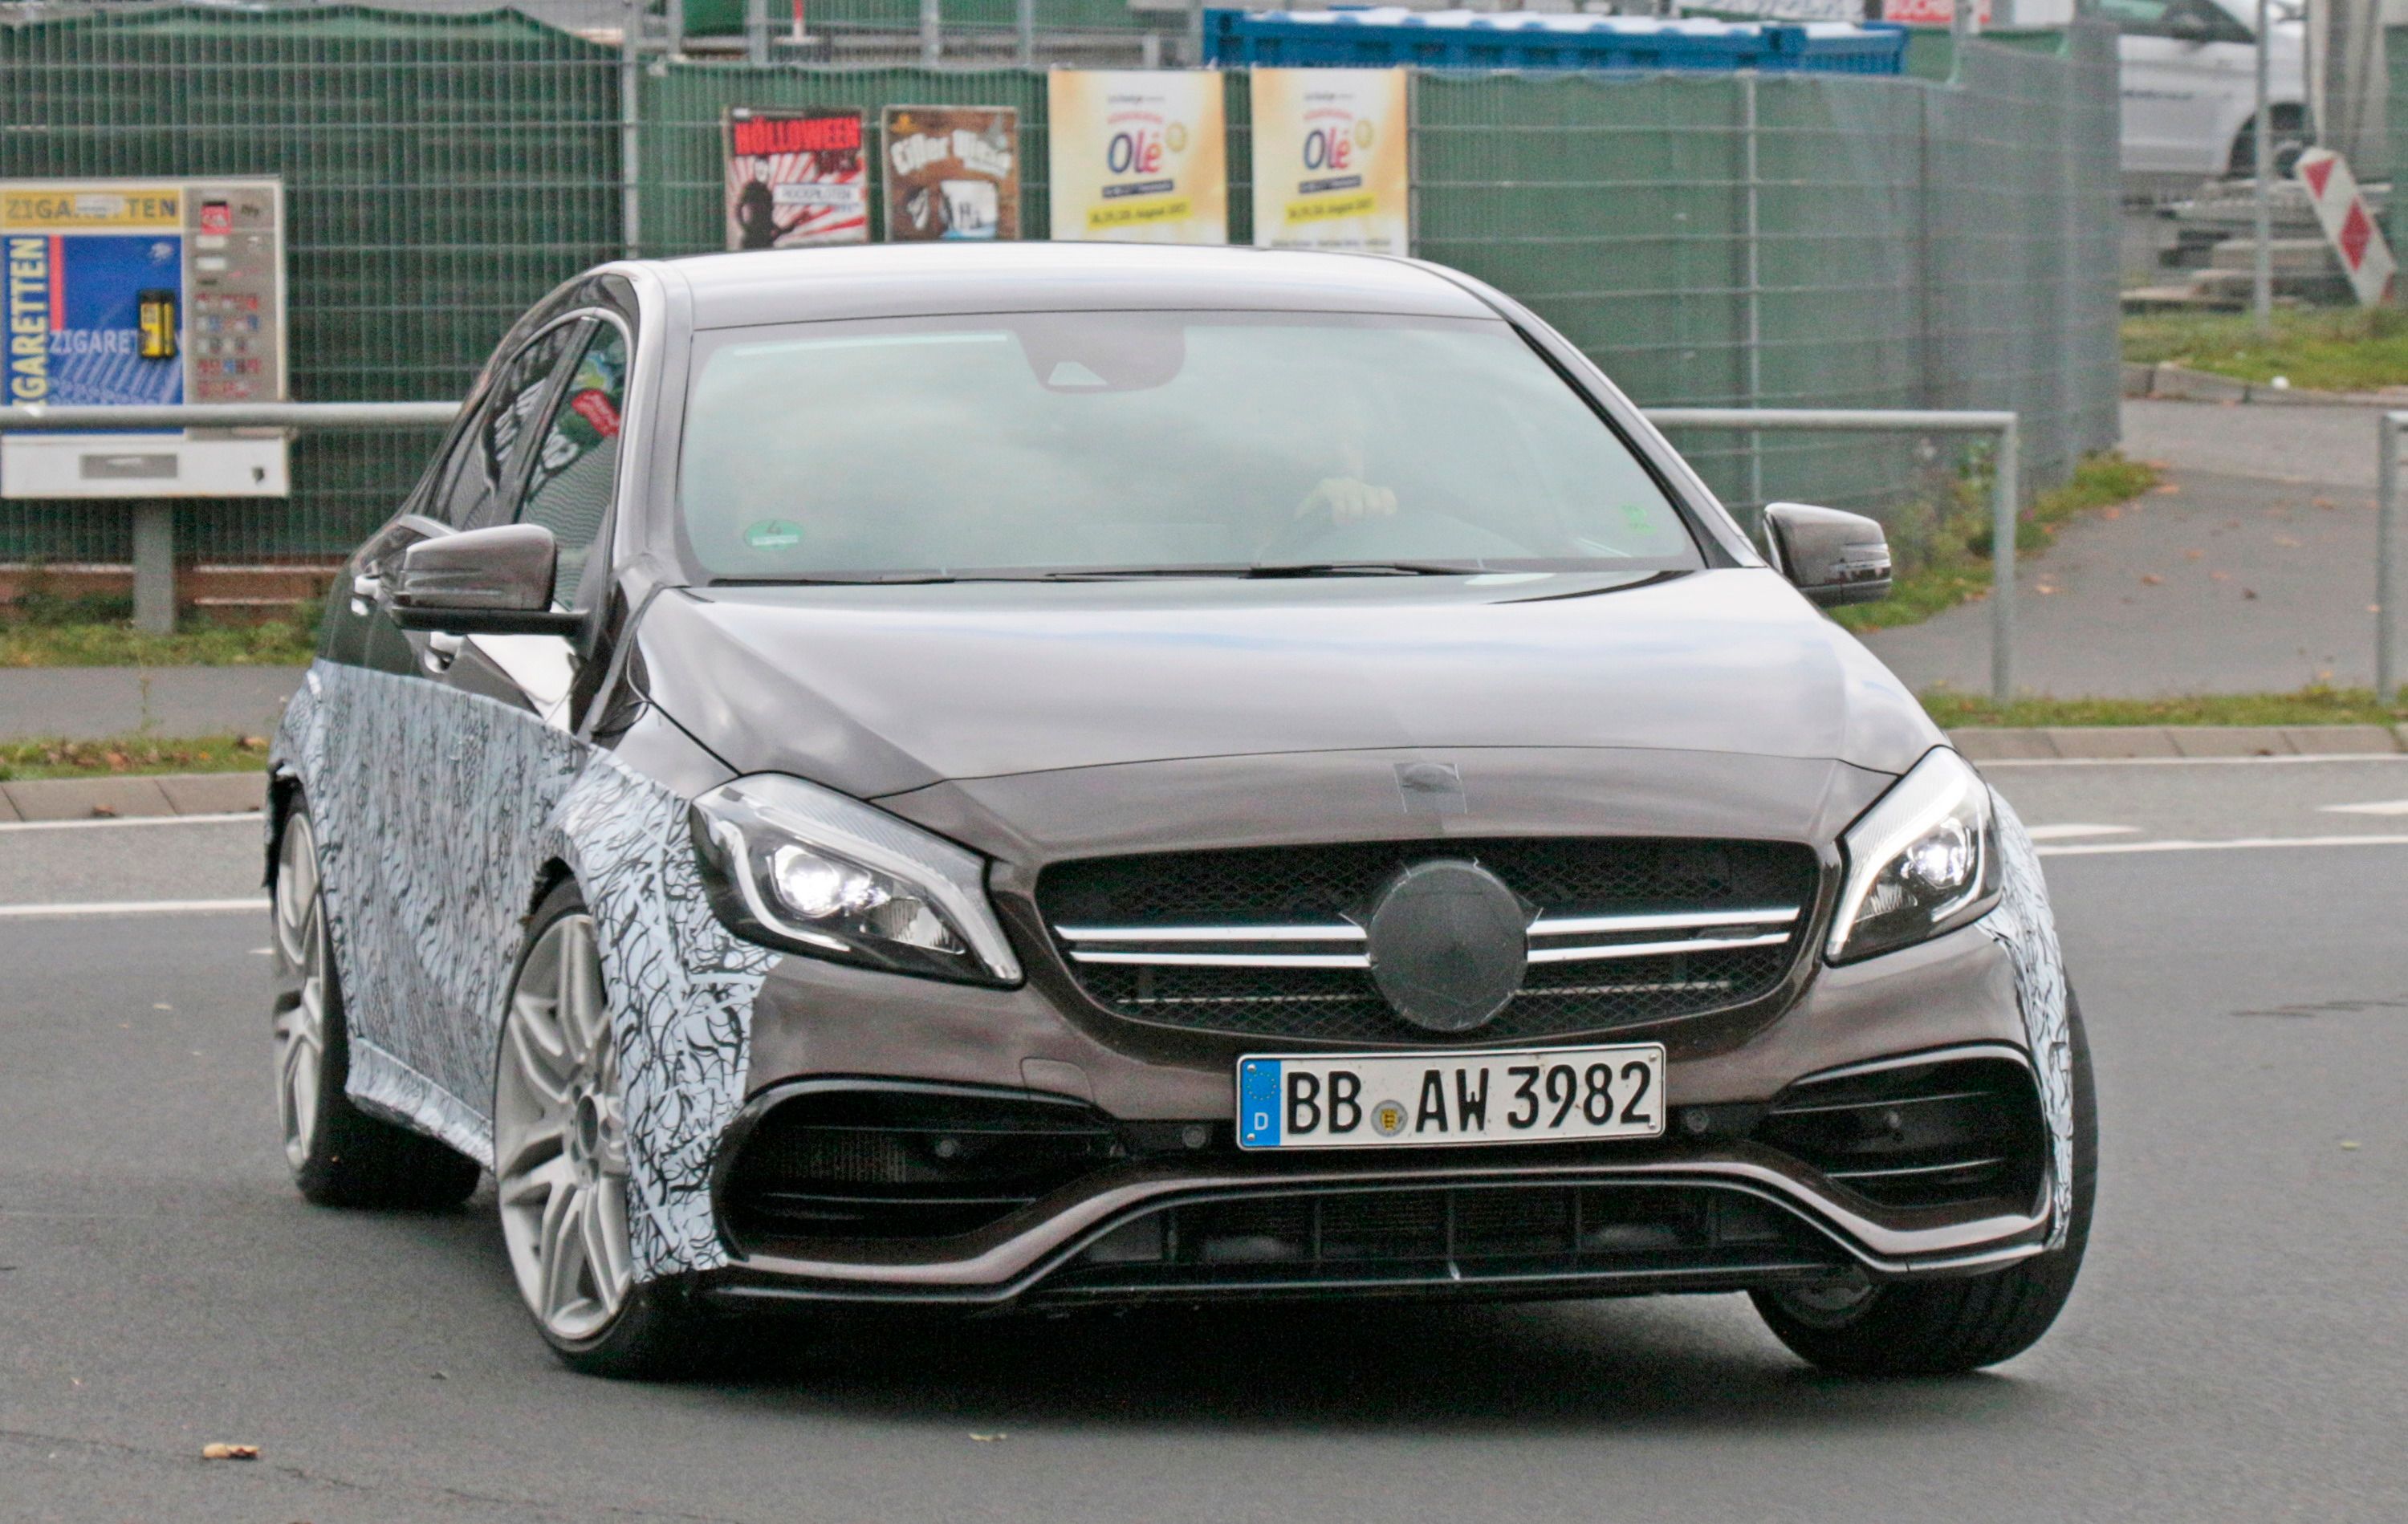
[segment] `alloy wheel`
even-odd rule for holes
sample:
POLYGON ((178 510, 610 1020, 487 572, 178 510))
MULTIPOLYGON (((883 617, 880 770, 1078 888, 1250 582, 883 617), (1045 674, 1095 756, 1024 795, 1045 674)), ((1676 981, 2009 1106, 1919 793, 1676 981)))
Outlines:
POLYGON ((299 981, 291 1004, 279 1011, 275 1023, 275 1047, 284 1153, 292 1168, 301 1170, 309 1157, 319 1123, 319 1101, 326 1045, 327 942, 313 832, 307 815, 295 812, 285 827, 274 896, 273 925, 276 949, 283 968, 299 981))
POLYGON ((572 1343, 594 1339, 606 1331, 624 1304, 632 1279, 625 1202, 627 1166, 615 1060, 592 917, 579 910, 550 923, 528 952, 509 1004, 496 1088, 495 1171, 505 1238, 520 1289, 532 1312, 553 1339, 572 1343))

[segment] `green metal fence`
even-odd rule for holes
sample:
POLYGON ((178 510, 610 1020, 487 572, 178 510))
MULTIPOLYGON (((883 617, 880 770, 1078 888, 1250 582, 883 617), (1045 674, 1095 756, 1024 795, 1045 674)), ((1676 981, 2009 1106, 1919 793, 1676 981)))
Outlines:
MULTIPOLYGON (((1952 81, 1843 76, 1420 76, 1414 80, 1416 251, 1490 280, 1557 325, 1645 405, 2006 407, 2024 414, 2026 480, 2042 488, 2116 437, 2115 71, 2112 31, 2086 24, 2046 52, 2026 40, 1967 47, 1952 81)), ((168 9, 121 19, 0 25, 0 176, 279 173, 287 182, 295 398, 358 400, 455 395, 512 314, 576 269, 623 251, 632 208, 640 253, 662 256, 721 247, 721 114, 729 105, 857 107, 872 118, 887 104, 1009 104, 1021 111, 1025 233, 1047 229, 1045 76, 1020 69, 839 68, 649 59, 629 69, 619 53, 505 13, 438 18, 319 7, 302 12, 168 9), (623 129, 633 125, 638 193, 623 206, 623 129)), ((1928 440, 1692 433, 1681 442, 1720 493, 1742 508, 1771 496, 1821 501, 1885 515, 1912 555, 1922 505, 1944 491, 1957 462, 1928 440)), ((203 506, 186 511, 181 544, 216 562, 339 553, 385 515, 424 459, 423 440, 357 438, 301 443, 292 504, 203 506)), ((102 506, 0 504, 0 560, 123 561, 122 517, 102 506)), ((1250 237, 1246 78, 1228 76, 1233 239, 1250 237)))
MULTIPOLYGON (((286 182, 292 393, 297 400, 413 400, 458 395, 512 317, 568 273, 620 252, 618 54, 507 11, 443 18, 335 6, 279 13, 179 7, 0 27, 0 177, 278 175, 286 182)), ((194 504, 179 510, 178 545, 219 563, 340 552, 382 520, 423 464, 428 443, 408 435, 309 435, 294 444, 292 501, 194 504)), ((127 516, 106 504, 48 505, 0 502, 0 561, 122 563, 128 557, 127 516)))

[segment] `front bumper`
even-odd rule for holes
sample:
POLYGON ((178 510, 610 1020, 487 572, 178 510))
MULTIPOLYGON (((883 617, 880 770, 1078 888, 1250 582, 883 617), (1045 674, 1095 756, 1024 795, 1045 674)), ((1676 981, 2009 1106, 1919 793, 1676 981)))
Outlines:
POLYGON ((1226 1144, 1234 1053, 1181 1060, 1122 1050, 1062 1017, 1039 990, 946 987, 795 958, 779 965, 755 1004, 750 1106, 722 1147, 721 1207, 730 1262, 699 1280, 708 1298, 742 1305, 838 1302, 927 1303, 990 1309, 1131 1300, 1345 1295, 1518 1297, 1724 1289, 1857 1272, 1879 1278, 1985 1272, 2042 1251, 2052 1224, 2044 1140, 2012 1197, 1974 1205, 1887 1204, 1754 1136, 1768 1104, 1799 1081, 1911 1055, 2030 1068, 2012 969, 1997 940, 1977 925, 1861 965, 1818 969, 1787 1011, 1752 1032, 1616 1033, 1667 1041, 1671 1128, 1662 1141, 1412 1155, 1242 1154, 1226 1144), (797 1089, 900 1081, 1058 1099, 1117 1125, 1192 1140, 1120 1156, 969 1232, 919 1238, 770 1236, 734 1230, 726 1213, 727 1161, 753 1120, 797 1089), (1244 1253, 1177 1246, 1186 1224, 1242 1220, 1262 1231, 1222 1232, 1244 1253), (1545 1232, 1475 1242, 1461 1230, 1509 1206, 1545 1232), (1398 1252, 1368 1252, 1353 1225, 1376 1220, 1398 1252))
POLYGON ((751 1305, 829 1302, 947 1304, 976 1309, 1124 1301, 1342 1295, 1549 1296, 1738 1289, 1785 1280, 1826 1278, 1856 1268, 1876 1278, 1975 1273, 2000 1267, 2042 1250, 2049 1224, 2045 1194, 2031 1213, 1978 1216, 1915 1227, 1866 1211, 1778 1155, 1743 1146, 1630 1163, 1360 1170, 1185 1169, 1140 1164, 1093 1178, 1073 1192, 981 1233, 928 1243, 859 1246, 840 1258, 774 1252, 751 1254, 703 1278, 702 1290, 714 1301, 751 1305), (1636 1201, 1641 1193, 1661 1193, 1671 1210, 1704 1205, 1716 1220, 1738 1219, 1746 1230, 1727 1242, 1625 1244, 1599 1249, 1470 1256, 1452 1251, 1338 1264, 1306 1253, 1277 1259, 1132 1262, 1095 1252, 1146 1219, 1180 1209, 1249 1201, 1312 1206, 1376 1194, 1432 1194, 1458 1200, 1571 1188, 1590 1199, 1636 1201))

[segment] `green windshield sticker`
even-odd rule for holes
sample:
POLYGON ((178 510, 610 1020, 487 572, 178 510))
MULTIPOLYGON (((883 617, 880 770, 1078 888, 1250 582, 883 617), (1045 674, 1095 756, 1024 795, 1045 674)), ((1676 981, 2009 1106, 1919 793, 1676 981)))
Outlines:
POLYGON ((782 520, 767 520, 755 522, 745 530, 744 538, 747 545, 755 549, 767 550, 791 548, 802 543, 803 532, 799 525, 782 520))

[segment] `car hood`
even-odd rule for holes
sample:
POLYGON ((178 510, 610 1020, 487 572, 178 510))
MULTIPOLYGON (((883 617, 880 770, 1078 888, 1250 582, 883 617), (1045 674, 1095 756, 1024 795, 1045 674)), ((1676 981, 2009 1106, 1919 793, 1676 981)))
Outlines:
POLYGON ((646 691, 664 711, 739 773, 787 772, 867 798, 942 782, 1125 763, 1252 755, 1515 748, 1634 748, 1826 760, 1897 775, 1942 738, 1909 693, 1872 656, 1770 570, 1747 568, 1661 575, 1504 574, 1478 577, 779 586, 671 590, 652 602, 638 632, 646 691))

